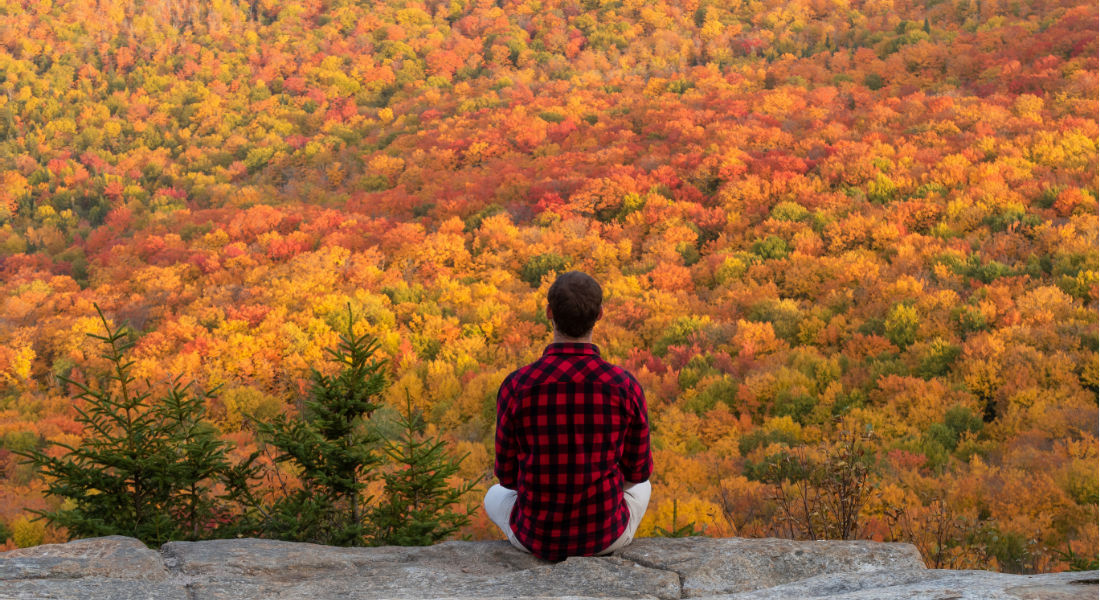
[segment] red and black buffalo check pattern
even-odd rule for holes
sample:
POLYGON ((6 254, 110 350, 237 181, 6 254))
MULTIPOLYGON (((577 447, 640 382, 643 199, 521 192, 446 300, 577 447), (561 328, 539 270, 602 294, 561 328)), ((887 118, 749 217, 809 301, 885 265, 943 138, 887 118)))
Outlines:
POLYGON ((630 373, 601 359, 596 345, 584 343, 550 343, 540 359, 508 375, 498 392, 495 472, 502 486, 517 491, 517 500, 510 521, 517 540, 539 557, 555 561, 571 556, 593 555, 608 547, 623 533, 630 515, 623 498, 624 481, 639 482, 649 479, 652 469, 646 402, 642 388, 630 373))

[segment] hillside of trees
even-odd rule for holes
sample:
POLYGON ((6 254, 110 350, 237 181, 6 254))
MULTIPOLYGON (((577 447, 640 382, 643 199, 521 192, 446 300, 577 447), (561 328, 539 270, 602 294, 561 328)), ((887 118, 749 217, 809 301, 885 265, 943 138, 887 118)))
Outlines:
MULTIPOLYGON (((301 412, 313 366, 323 370, 349 305, 387 365, 383 412, 398 414, 409 400, 463 462, 453 486, 491 474, 496 390, 507 373, 539 356, 550 337, 542 306, 554 272, 581 268, 605 285, 605 316, 594 333, 604 357, 631 370, 646 389, 655 446, 654 496, 640 536, 690 531, 715 536, 847 537, 914 542, 930 566, 1027 572, 1095 568, 1098 552, 1098 6, 1082 0, 248 0, 0 0, 0 541, 11 547, 64 539, 67 533, 28 520, 29 510, 50 508, 43 479, 11 452, 81 441, 71 380, 97 386, 108 366, 90 333, 103 333, 94 302, 114 325, 134 330, 133 375, 164 391, 178 375, 217 392, 204 409, 239 457, 258 450, 256 422, 301 412)), ((499 533, 480 511, 461 534, 488 540, 499 533)), ((479 503, 487 481, 466 498, 479 503)))

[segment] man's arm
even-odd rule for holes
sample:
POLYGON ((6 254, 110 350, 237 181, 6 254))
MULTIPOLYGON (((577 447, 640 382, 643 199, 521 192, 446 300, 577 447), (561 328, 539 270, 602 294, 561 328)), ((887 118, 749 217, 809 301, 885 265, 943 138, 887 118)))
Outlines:
POLYGON ((517 489, 518 465, 515 436, 507 410, 512 400, 511 375, 501 384, 497 398, 497 423, 495 441, 495 463, 494 470, 501 486, 513 490, 517 489))
POLYGON ((633 402, 635 413, 632 417, 624 439, 624 445, 620 468, 627 484, 640 483, 648 480, 652 473, 653 465, 651 452, 647 410, 644 392, 639 384, 631 377, 631 398, 633 402))

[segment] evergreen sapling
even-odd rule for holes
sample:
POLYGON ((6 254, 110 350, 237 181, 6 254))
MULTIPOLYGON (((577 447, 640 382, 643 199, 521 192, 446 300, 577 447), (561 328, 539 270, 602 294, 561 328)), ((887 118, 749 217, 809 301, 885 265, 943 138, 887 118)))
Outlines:
POLYGON ((398 545, 402 546, 429 545, 441 540, 467 524, 476 507, 468 507, 462 512, 456 512, 450 508, 458 503, 463 495, 472 489, 478 480, 467 482, 459 488, 449 487, 447 479, 457 473, 465 455, 457 459, 448 456, 444 440, 425 435, 425 422, 421 413, 414 409, 410 398, 406 392, 406 410, 398 422, 402 432, 396 441, 387 440, 383 447, 384 452, 393 462, 395 468, 384 475, 386 499, 371 512, 375 529, 374 545, 398 545))
POLYGON ((153 398, 147 381, 144 391, 137 391, 131 370, 134 362, 124 356, 134 344, 125 328, 112 329, 100 309, 95 306, 107 335, 87 334, 103 342, 107 349, 103 356, 112 366, 104 381, 94 387, 61 376, 61 380, 80 389, 74 408, 86 436, 78 446, 53 443, 67 452, 55 457, 37 449, 19 453, 40 471, 47 481, 45 495, 63 501, 55 510, 35 511, 50 524, 66 528, 71 538, 126 534, 154 546, 172 540, 223 537, 239 533, 250 497, 248 482, 255 476, 254 455, 234 466, 227 457, 231 444, 218 439, 216 430, 204 420, 204 404, 209 392, 187 393, 191 384, 182 384, 179 376, 172 380, 171 388, 162 398, 153 398))
POLYGON ((378 438, 366 424, 379 405, 375 400, 385 388, 384 363, 374 358, 378 343, 368 335, 354 335, 351 310, 349 305, 347 327, 341 332, 338 347, 325 349, 342 367, 336 375, 326 375, 312 368, 310 397, 305 403, 302 419, 292 420, 280 414, 271 424, 257 423, 257 428, 276 450, 275 461, 293 464, 301 487, 290 490, 272 506, 265 528, 268 534, 281 539, 345 546, 363 546, 370 531, 364 508, 369 499, 363 496, 367 481, 380 460, 375 450, 378 438))

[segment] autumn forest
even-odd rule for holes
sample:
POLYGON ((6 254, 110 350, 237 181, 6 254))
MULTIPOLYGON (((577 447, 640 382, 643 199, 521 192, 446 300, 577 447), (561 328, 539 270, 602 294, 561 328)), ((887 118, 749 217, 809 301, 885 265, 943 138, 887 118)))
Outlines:
MULTIPOLYGON (((1026 572, 1095 568, 1098 552, 1098 6, 1078 0, 0 0, 0 540, 9 548, 68 539, 28 512, 50 507, 42 476, 13 452, 81 443, 71 380, 96 385, 107 367, 92 333, 103 333, 95 307, 133 335, 134 374, 154 390, 179 377, 216 392, 205 406, 221 437, 242 456, 263 446, 255 421, 300 412, 311 368, 332 371, 326 354, 350 305, 357 331, 377 338, 388 382, 379 414, 396 415, 411 401, 462 464, 451 484, 477 483, 465 500, 476 505, 491 482, 496 391, 507 373, 539 356, 550 338, 543 300, 555 272, 584 269, 605 286, 605 314, 593 336, 606 359, 631 369, 646 390, 654 444, 654 496, 639 535, 851 538, 914 542, 930 566, 1026 572)), ((480 510, 459 535, 493 540, 500 534, 480 510)))

